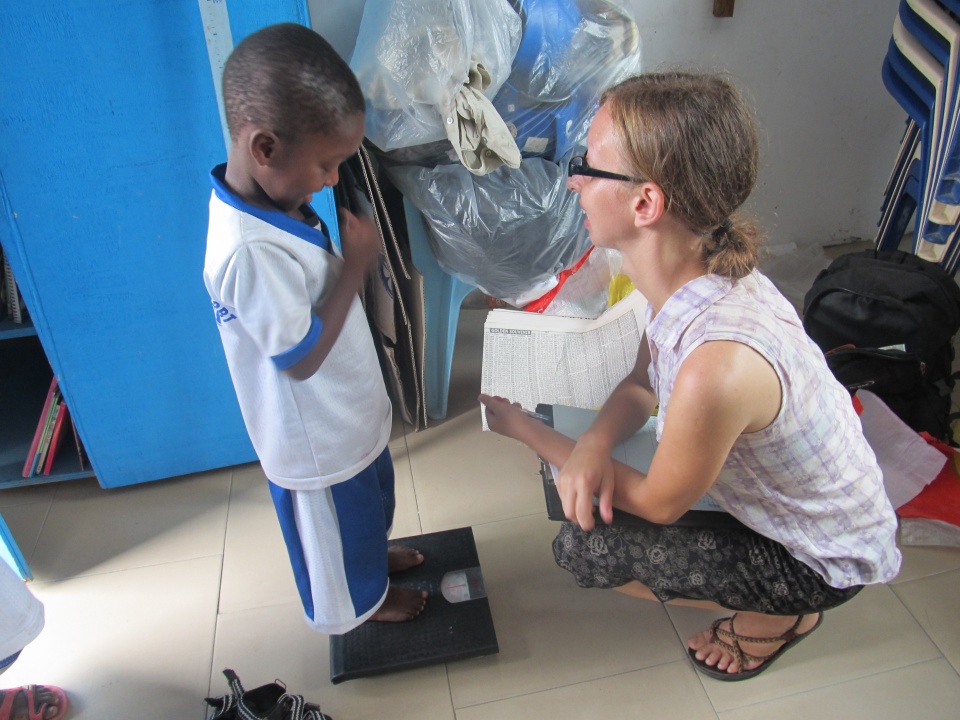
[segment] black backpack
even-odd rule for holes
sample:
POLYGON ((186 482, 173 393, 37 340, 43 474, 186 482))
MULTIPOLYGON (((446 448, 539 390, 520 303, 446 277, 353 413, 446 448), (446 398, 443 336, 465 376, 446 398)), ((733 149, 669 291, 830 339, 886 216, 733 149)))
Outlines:
POLYGON ((819 274, 804 299, 803 325, 808 334, 824 352, 829 366, 840 382, 852 392, 864 388, 876 394, 912 429, 927 432, 941 440, 951 442, 951 395, 954 384, 952 339, 960 327, 960 290, 951 275, 938 265, 904 252, 868 250, 840 256, 819 274))

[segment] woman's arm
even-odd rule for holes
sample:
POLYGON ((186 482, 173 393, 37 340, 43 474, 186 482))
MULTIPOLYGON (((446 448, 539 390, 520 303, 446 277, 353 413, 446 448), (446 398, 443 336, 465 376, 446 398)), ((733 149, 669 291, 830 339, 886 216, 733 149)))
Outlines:
POLYGON ((557 484, 566 516, 587 531, 594 526, 593 495, 600 498, 601 519, 612 522, 612 506, 660 524, 672 523, 692 507, 715 481, 736 439, 743 433, 759 431, 777 419, 781 401, 781 389, 776 373, 763 357, 742 343, 719 341, 702 344, 685 360, 675 380, 663 433, 647 475, 610 458, 614 444, 629 435, 606 423, 626 412, 626 426, 634 432, 644 423, 629 415, 629 408, 642 408, 647 396, 634 386, 636 380, 626 379, 611 396, 592 427, 576 442, 525 414, 518 404, 481 394, 480 400, 486 404, 489 428, 525 443, 546 461, 562 469, 557 484), (597 431, 595 439, 584 436, 597 431), (608 499, 604 515, 604 493, 608 499))
MULTIPOLYGON (((479 399, 485 404, 487 421, 491 430, 518 440, 529 446, 544 460, 562 469, 556 482, 566 516, 586 529, 593 527, 593 497, 599 497, 601 516, 606 522, 612 521, 612 515, 615 474, 611 453, 615 445, 635 433, 648 419, 656 399, 649 385, 647 371, 650 361, 649 348, 645 334, 639 346, 637 360, 631 373, 614 389, 588 430, 576 442, 524 414, 519 407, 504 399, 481 395, 479 399)), ((626 466, 621 466, 619 474, 640 474, 626 466)))
POLYGON ((647 421, 656 402, 656 397, 649 383, 648 370, 650 362, 649 345, 645 332, 638 348, 637 360, 631 373, 619 383, 601 408, 592 424, 579 438, 565 463, 553 463, 562 469, 555 483, 566 515, 586 530, 592 529, 594 522, 594 496, 598 498, 601 518, 607 523, 611 522, 617 476, 611 456, 613 448, 620 442, 636 433, 647 421))
POLYGON ((625 482, 618 475, 614 496, 616 506, 657 523, 672 523, 699 500, 716 479, 734 443, 741 434, 758 431, 772 423, 779 414, 782 394, 777 373, 761 355, 744 344, 730 341, 706 342, 693 351, 683 363, 676 377, 661 438, 646 477, 638 481, 634 478, 625 482))

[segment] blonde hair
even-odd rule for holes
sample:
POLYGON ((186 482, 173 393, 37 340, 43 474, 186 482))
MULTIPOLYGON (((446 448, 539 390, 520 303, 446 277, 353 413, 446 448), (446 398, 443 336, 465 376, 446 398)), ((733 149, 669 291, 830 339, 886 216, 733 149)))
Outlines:
POLYGON ((630 78, 606 90, 601 97, 601 104, 609 108, 631 174, 649 179, 661 187, 667 199, 667 210, 701 236, 701 256, 708 272, 738 279, 750 273, 756 266, 761 239, 754 223, 732 215, 748 197, 756 181, 759 151, 756 127, 749 108, 740 93, 726 80, 718 76, 679 72, 643 74, 630 78))

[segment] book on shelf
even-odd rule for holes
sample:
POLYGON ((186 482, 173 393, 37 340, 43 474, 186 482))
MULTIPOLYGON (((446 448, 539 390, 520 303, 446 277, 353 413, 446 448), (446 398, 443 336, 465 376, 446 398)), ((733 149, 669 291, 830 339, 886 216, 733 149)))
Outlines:
POLYGON ((69 410, 66 404, 61 400, 52 435, 49 448, 43 470, 43 474, 47 476, 51 474, 54 459, 61 443, 63 439, 63 428, 69 420, 69 410))
POLYGON ((86 468, 84 449, 79 437, 79 435, 76 426, 71 416, 70 423, 78 455, 79 468, 82 473, 86 468))
POLYGON ((57 379, 55 375, 52 379, 40 417, 38 425, 32 440, 31 445, 26 458, 22 473, 23 478, 32 477, 36 458, 39 447, 53 400, 54 393, 58 387, 57 379))
POLYGON ((46 419, 43 433, 33 465, 33 470, 32 475, 37 475, 41 474, 49 451, 55 425, 62 407, 61 401, 62 397, 59 388, 55 391, 53 403, 46 419))
POLYGON ((2 302, 0 306, 0 319, 7 316, 15 323, 23 323, 26 317, 25 309, 11 267, 5 254, 0 249, 0 257, 2 257, 2 275, 0 279, 2 302))
MULTIPOLYGON (((51 382, 43 408, 23 467, 22 476, 28 478, 40 475, 50 475, 56 455, 64 436, 64 428, 67 423, 73 424, 55 375, 51 382)), ((75 427, 73 427, 74 437, 78 448, 81 471, 84 466, 83 457, 75 427)))

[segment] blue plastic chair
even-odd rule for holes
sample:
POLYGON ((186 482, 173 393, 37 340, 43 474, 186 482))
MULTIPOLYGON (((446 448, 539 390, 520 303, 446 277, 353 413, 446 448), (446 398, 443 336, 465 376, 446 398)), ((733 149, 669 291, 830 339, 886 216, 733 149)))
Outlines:
POLYGON ((898 17, 894 27, 894 37, 890 42, 885 62, 898 82, 894 81, 885 74, 885 84, 901 105, 921 128, 921 148, 923 180, 917 223, 917 237, 928 242, 945 243, 952 234, 954 223, 944 224, 931 219, 932 205, 932 195, 942 142, 941 134, 945 94, 942 87, 943 70, 932 56, 923 49, 915 38, 908 33, 898 17))
POLYGON ((940 127, 937 150, 932 156, 931 183, 926 205, 930 222, 943 226, 930 239, 935 242, 948 236, 960 217, 960 159, 958 141, 958 59, 960 55, 960 25, 934 0, 901 0, 899 17, 904 29, 930 54, 927 60, 937 63, 940 79, 938 91, 941 106, 940 127))
POLYGON ((902 176, 894 192, 888 195, 876 245, 881 249, 897 248, 903 233, 898 234, 898 228, 905 229, 915 208, 922 207, 927 171, 928 123, 929 113, 927 103, 922 100, 911 87, 906 84, 894 68, 891 55, 895 50, 888 52, 882 67, 882 79, 888 91, 907 113, 914 125, 913 147, 902 169, 902 176), (908 192, 909 201, 903 202, 900 196, 908 192), (907 177, 912 180, 908 184, 907 177))
POLYGON ((904 171, 907 163, 914 158, 919 140, 919 128, 912 119, 907 118, 903 135, 901 139, 900 148, 894 162, 893 168, 883 191, 884 199, 881 212, 886 212, 895 185, 904 171))
POLYGON ((425 338, 425 344, 423 364, 427 414, 429 418, 440 420, 446 418, 453 355, 460 308, 464 299, 475 288, 449 274, 440 267, 429 245, 428 232, 422 213, 404 196, 404 209, 412 259, 414 265, 423 278, 425 338))
MULTIPOLYGON (((944 164, 944 180, 938 188, 937 199, 943 201, 960 201, 960 152, 960 109, 955 114, 955 124, 949 140, 949 145, 944 164)), ((960 18, 960 0, 934 0, 936 6, 953 14, 942 13, 938 14, 952 39, 956 37, 953 33, 954 29, 960 31, 960 25, 954 18, 960 18)), ((949 249, 939 262, 948 272, 955 274, 960 264, 960 226, 957 226, 953 237, 948 242, 949 249)), ((951 67, 956 73, 960 64, 960 42, 954 41, 952 46, 951 67)), ((954 92, 960 92, 960 87, 954 85, 954 92)), ((918 0, 912 0, 911 5, 919 5, 918 0)), ((956 104, 960 108, 960 99, 956 104)))
POLYGON ((882 70, 883 84, 911 118, 887 187, 877 237, 878 249, 890 249, 898 246, 911 216, 916 215, 913 252, 954 272, 960 264, 960 106, 960 20, 960 0, 901 0, 882 70))
MULTIPOLYGON (((876 242, 878 250, 894 250, 898 248, 911 218, 919 205, 921 181, 921 166, 919 136, 919 128, 911 121, 902 143, 898 165, 891 176, 882 210, 876 242)), ((917 240, 914 236, 914 248, 917 240)))

